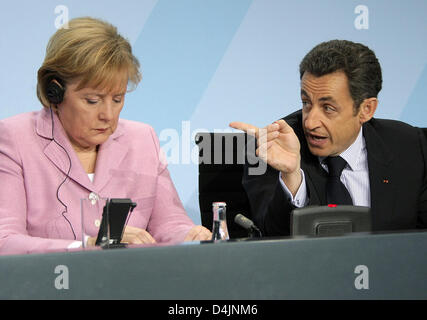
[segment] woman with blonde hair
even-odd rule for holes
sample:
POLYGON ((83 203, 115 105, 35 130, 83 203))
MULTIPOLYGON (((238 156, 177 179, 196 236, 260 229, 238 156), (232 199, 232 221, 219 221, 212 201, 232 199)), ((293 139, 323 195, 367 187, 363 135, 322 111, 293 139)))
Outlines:
MULTIPOLYGON (((210 239, 210 231, 201 226, 195 226, 185 211, 172 182, 155 132, 149 125, 119 118, 128 91, 136 87, 141 79, 138 60, 133 54, 129 42, 120 35, 115 27, 106 22, 91 18, 78 18, 70 21, 68 29, 60 29, 53 35, 48 44, 44 61, 38 72, 37 95, 43 106, 42 110, 18 115, 0 121, 0 253, 5 254, 74 248, 82 245, 80 198, 131 198, 137 205, 129 219, 122 241, 135 244, 162 242, 174 242, 210 239)), ((90 237, 86 239, 89 246, 94 245, 101 217, 85 216, 83 223, 89 230, 90 237)))

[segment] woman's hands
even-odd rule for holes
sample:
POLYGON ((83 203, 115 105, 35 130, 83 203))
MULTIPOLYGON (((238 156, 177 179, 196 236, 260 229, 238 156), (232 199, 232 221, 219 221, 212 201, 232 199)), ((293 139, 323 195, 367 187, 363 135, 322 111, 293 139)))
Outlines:
MULTIPOLYGON (((123 235, 121 243, 136 244, 151 244, 156 243, 155 239, 145 230, 140 228, 130 226, 126 226, 123 235)), ((93 246, 95 246, 96 241, 96 237, 89 237, 87 241, 87 245, 88 247, 93 246)))
POLYGON ((188 232, 184 240, 185 241, 202 241, 211 240, 212 238, 212 233, 206 228, 200 225, 196 225, 188 232))
MULTIPOLYGON (((143 229, 135 227, 130 226, 126 226, 122 239, 121 243, 134 244, 152 244, 156 243, 155 239, 151 236, 149 232, 143 229)), ((183 241, 198 241, 211 240, 212 236, 210 231, 201 225, 197 225, 192 227, 186 235, 183 241)), ((89 237, 87 242, 87 246, 95 246, 96 237, 89 237)))

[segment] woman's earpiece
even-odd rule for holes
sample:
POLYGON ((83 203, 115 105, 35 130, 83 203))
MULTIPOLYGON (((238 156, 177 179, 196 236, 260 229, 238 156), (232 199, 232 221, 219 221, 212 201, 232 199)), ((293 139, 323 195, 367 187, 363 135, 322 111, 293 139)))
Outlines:
POLYGON ((46 95, 48 100, 51 104, 56 105, 60 104, 63 100, 65 91, 65 83, 60 78, 56 77, 53 77, 49 82, 46 89, 46 95))
MULTIPOLYGON (((65 83, 61 79, 57 77, 52 77, 49 82, 46 89, 46 94, 47 98, 52 105, 56 105, 60 104, 63 100, 64 95, 65 91, 65 83)), ((59 190, 69 177, 69 174, 71 170, 72 162, 70 156, 65 148, 59 143, 55 140, 54 135, 54 124, 52 107, 51 105, 50 110, 52 126, 52 136, 51 140, 59 146, 66 154, 69 161, 69 166, 68 170, 64 179, 60 184, 57 189, 56 195, 57 199, 62 205, 64 207, 64 211, 61 214, 68 223, 69 224, 75 240, 76 240, 76 234, 70 221, 65 215, 68 211, 68 207, 60 198, 59 194, 59 190)))

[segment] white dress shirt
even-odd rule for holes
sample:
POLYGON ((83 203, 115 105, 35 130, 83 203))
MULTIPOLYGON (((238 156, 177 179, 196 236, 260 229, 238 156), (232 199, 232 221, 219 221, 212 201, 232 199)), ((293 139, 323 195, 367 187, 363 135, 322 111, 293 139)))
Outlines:
MULTIPOLYGON (((349 192, 355 206, 363 206, 370 207, 371 203, 370 194, 369 176, 366 145, 362 132, 362 129, 360 129, 358 136, 352 145, 339 155, 348 162, 341 175, 340 179, 349 192)), ((279 180, 284 191, 294 206, 299 207, 305 206, 309 202, 307 191, 304 171, 301 168, 302 178, 302 182, 294 198, 291 193, 282 180, 281 172, 279 175, 279 180)), ((319 157, 319 161, 322 167, 328 172, 328 167, 323 161, 327 158, 323 157, 319 157)))

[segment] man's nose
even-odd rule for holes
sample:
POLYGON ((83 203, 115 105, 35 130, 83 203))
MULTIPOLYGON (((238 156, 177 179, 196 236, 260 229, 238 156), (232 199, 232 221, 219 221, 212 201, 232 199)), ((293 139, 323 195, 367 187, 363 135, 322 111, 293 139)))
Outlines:
POLYGON ((321 114, 319 108, 313 107, 308 111, 304 112, 304 124, 305 128, 309 130, 313 130, 317 128, 321 125, 321 114))

